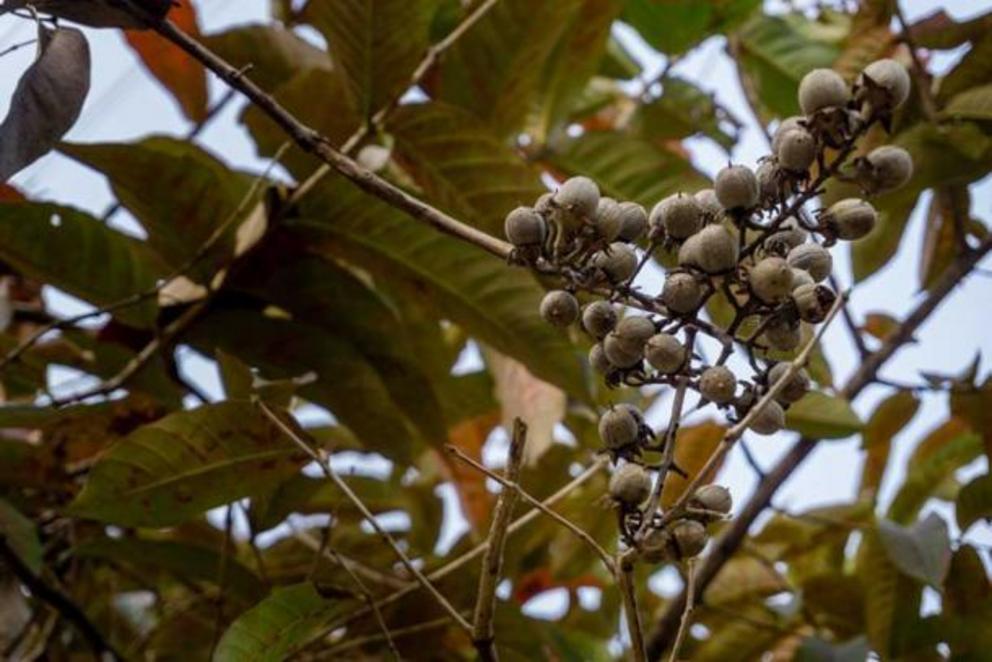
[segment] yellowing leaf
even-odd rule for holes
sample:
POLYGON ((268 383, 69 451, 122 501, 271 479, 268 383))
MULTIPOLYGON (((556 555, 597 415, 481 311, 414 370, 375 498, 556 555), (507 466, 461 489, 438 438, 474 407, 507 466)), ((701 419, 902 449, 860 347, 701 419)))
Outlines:
MULTIPOLYGON (((702 468, 722 440, 726 431, 725 427, 713 422, 705 422, 699 425, 680 428, 677 435, 675 451, 675 464, 688 474, 689 480, 676 473, 670 473, 666 480, 662 494, 662 506, 667 507, 675 503, 684 492, 688 484, 702 468)), ((704 483, 712 479, 721 467, 717 465, 711 474, 704 479, 704 483)))

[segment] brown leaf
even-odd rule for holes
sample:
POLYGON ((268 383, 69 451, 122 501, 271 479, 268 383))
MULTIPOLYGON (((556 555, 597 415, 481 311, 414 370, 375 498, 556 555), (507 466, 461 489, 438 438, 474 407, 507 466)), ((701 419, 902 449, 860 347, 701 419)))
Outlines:
MULTIPOLYGON (((687 473, 690 481, 700 471, 723 438, 727 428, 716 423, 709 421, 696 426, 681 428, 677 434, 675 456, 675 464, 687 473)), ((662 495, 662 506, 667 507, 673 504, 682 494, 688 484, 688 480, 675 473, 670 473, 666 480, 662 495)), ((704 481, 711 480, 720 469, 719 464, 704 481)))
MULTIPOLYGON (((463 511, 475 530, 484 530, 489 518, 494 496, 486 488, 486 476, 474 468, 448 455, 444 455, 452 475, 463 511)), ((449 431, 449 443, 476 460, 481 461, 481 450, 492 430, 499 423, 500 417, 496 411, 458 423, 449 431)))
MULTIPOLYGON (((174 96, 190 120, 198 123, 206 117, 208 110, 208 98, 206 76, 203 66, 176 46, 155 32, 149 31, 127 30, 125 34, 126 41, 136 53, 150 73, 174 96)), ((169 17, 179 28, 194 38, 200 38, 196 11, 190 0, 181 0, 174 8, 169 17)))
POLYGON ((963 186, 955 186, 935 191, 929 208, 919 269, 920 286, 928 290, 952 262, 958 253, 957 229, 955 218, 961 218, 966 226, 970 220, 969 213, 971 202, 967 187, 963 186))
POLYGON ((893 317, 885 313, 870 313, 865 316, 865 321, 861 330, 884 342, 891 333, 898 329, 900 323, 893 317))
POLYGON ((5 182, 12 176, 50 151, 77 120, 90 87, 90 55, 88 43, 81 31, 67 28, 52 30, 42 27, 39 34, 40 56, 22 76, 13 95, 9 111, 0 128, 0 182, 5 182))

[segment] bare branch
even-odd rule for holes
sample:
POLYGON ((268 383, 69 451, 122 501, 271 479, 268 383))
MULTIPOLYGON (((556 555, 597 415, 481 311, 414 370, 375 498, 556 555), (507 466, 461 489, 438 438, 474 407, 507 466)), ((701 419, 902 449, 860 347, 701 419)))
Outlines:
POLYGON ((632 559, 624 559, 621 555, 618 559, 619 570, 616 574, 618 585, 624 605, 624 611, 627 628, 631 641, 633 659, 637 662, 642 662, 647 659, 646 654, 644 634, 636 596, 636 588, 633 578, 633 569, 634 565, 632 559))
POLYGON ((687 564, 687 585, 686 589, 688 597, 683 611, 679 628, 672 650, 669 662, 677 662, 681 648, 686 637, 694 608, 695 598, 695 566, 697 559, 690 559, 687 564))

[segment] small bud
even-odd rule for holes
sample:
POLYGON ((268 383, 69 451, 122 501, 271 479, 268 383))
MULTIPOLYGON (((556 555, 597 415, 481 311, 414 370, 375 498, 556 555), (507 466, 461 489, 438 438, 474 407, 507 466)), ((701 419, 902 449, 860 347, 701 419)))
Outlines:
POLYGON ((811 115, 824 108, 845 106, 850 98, 850 91, 848 85, 838 73, 830 69, 821 68, 810 71, 801 80, 798 93, 800 106, 804 114, 811 115))
POLYGON ((597 372, 605 376, 616 369, 606 356, 602 343, 596 343, 591 348, 589 352, 588 359, 590 366, 597 372))
POLYGON ((648 339, 655 334, 656 329, 653 322, 646 317, 633 316, 622 319, 614 330, 607 335, 604 341, 604 350, 609 361, 614 365, 620 368, 631 368, 640 362, 644 355, 644 347, 648 339))
POLYGON ((702 286, 692 274, 684 272, 669 272, 665 280, 661 297, 665 306, 674 313, 683 314, 694 312, 700 304, 702 299, 702 286))
POLYGON ((671 374, 677 372, 685 362, 687 353, 685 348, 675 336, 667 333, 660 333, 650 337, 645 346, 645 357, 649 364, 663 374, 671 374))
POLYGON ((554 195, 554 202, 574 219, 581 221, 592 221, 595 217, 600 198, 599 188, 595 182, 588 177, 578 176, 566 180, 554 195))
POLYGON ((617 201, 612 198, 606 197, 602 197, 599 201, 596 212, 594 225, 600 237, 612 242, 619 236, 622 224, 621 209, 617 201))
POLYGON ((718 198, 723 207, 728 210, 739 209, 750 209, 758 203, 759 195, 758 181, 754 173, 744 165, 734 165, 722 169, 717 175, 714 187, 718 198))
POLYGON ((887 145, 875 149, 867 155, 860 165, 859 182, 868 193, 875 194, 895 190, 902 187, 911 179, 914 167, 911 155, 904 149, 900 147, 887 145))
POLYGON ((540 304, 540 315, 549 323, 558 327, 566 327, 577 321, 579 314, 579 304, 575 297, 570 293, 563 290, 555 290, 547 293, 540 304))
POLYGON ((603 414, 599 420, 598 429, 600 437, 608 449, 615 450, 630 446, 638 441, 640 434, 640 427, 639 422, 629 409, 621 407, 614 407, 603 414))
POLYGON ((641 543, 640 548, 640 558, 649 563, 658 564, 674 560, 676 552, 672 535, 668 530, 663 529, 651 528, 641 543))
POLYGON ((725 366, 714 366, 704 370, 700 377, 699 384, 699 391, 703 397, 717 404, 725 404, 731 402, 734 398, 736 387, 736 377, 732 371, 725 366))
POLYGON ((801 334, 799 324, 780 317, 775 317, 769 322, 764 331, 764 337, 768 345, 773 349, 780 351, 790 351, 798 347, 801 340, 801 334))
POLYGON ((719 485, 712 484, 699 487, 689 501, 689 505, 694 507, 726 514, 731 511, 733 501, 729 490, 725 487, 719 485))
POLYGON ((728 272, 736 267, 739 253, 738 242, 728 229, 722 225, 708 225, 687 240, 680 249, 678 257, 680 266, 694 266, 709 274, 716 274, 728 272))
POLYGON ((694 193, 694 197, 702 213, 703 217, 705 223, 715 223, 720 221, 724 214, 724 209, 716 195, 716 191, 712 188, 707 188, 694 193))
POLYGON ((777 257, 767 257, 760 261, 749 272, 749 286, 752 292, 761 300, 766 303, 775 303, 787 297, 792 290, 792 270, 784 258, 777 257))
POLYGON ((610 496, 615 502, 628 507, 637 507, 651 495, 652 481, 650 476, 646 470, 638 464, 628 462, 617 469, 610 479, 608 488, 610 496))
POLYGON ((697 556, 705 547, 708 541, 708 537, 705 527, 700 523, 693 520, 682 520, 671 526, 671 533, 674 547, 680 559, 688 559, 697 556))
MULTIPOLYGON (((804 369, 800 369, 786 382, 778 394, 776 398, 780 403, 790 404, 798 401, 804 397, 809 390, 810 386, 810 379, 807 372, 804 369)), ((785 375, 789 368, 789 363, 778 363, 769 370, 767 379, 769 389, 776 384, 785 375)))
POLYGON ((787 256, 787 261, 791 267, 807 271, 816 283, 829 278, 833 265, 831 253, 818 244, 803 244, 792 249, 787 256))
POLYGON ((627 242, 634 242, 641 238, 647 231, 648 227, 648 218, 645 209, 639 204, 632 202, 620 202, 621 222, 621 229, 619 235, 619 240, 627 242))
POLYGON ((773 400, 766 403, 756 415, 749 426, 752 431, 760 435, 769 435, 777 433, 784 428, 785 422, 785 413, 781 405, 777 402, 773 400))
POLYGON ((608 302, 603 300, 599 300, 591 303, 586 306, 582 313, 582 326, 587 333, 594 338, 601 339, 614 329, 618 320, 618 316, 616 308, 608 302))
POLYGON ((613 242, 607 249, 597 252, 592 261, 593 265, 603 273, 612 284, 624 283, 635 274, 638 264, 638 257, 633 248, 623 242, 613 242))
POLYGON ((804 321, 815 324, 824 321, 837 296, 830 288, 823 285, 805 285, 793 290, 791 296, 800 317, 804 321))
POLYGON ((816 159, 817 149, 816 143, 812 135, 804 129, 793 129, 785 134, 780 141, 776 156, 779 164, 786 169, 793 172, 806 172, 816 159))
POLYGON ((821 217, 821 223, 840 239, 851 240, 859 239, 871 232, 877 222, 878 214, 871 204, 863 200, 855 198, 848 198, 834 203, 821 217))
POLYGON ((534 209, 527 207, 517 207, 506 216, 504 227, 506 237, 513 245, 518 247, 540 245, 544 242, 547 236, 547 224, 543 217, 534 209))
POLYGON ((894 60, 886 58, 875 61, 866 66, 858 80, 858 98, 860 102, 868 104, 871 108, 884 112, 890 112, 898 108, 908 99, 911 88, 911 80, 908 72, 904 66, 894 60))
POLYGON ((694 197, 680 193, 668 197, 659 202, 652 211, 650 217, 651 226, 663 226, 667 236, 677 239, 684 239, 696 233, 703 226, 702 211, 694 197))

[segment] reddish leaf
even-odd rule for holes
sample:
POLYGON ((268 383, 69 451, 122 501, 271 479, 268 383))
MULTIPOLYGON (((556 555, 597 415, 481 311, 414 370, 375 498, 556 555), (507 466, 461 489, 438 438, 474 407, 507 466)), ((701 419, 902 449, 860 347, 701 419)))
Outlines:
POLYGON ((25 197, 19 190, 8 184, 0 184, 0 202, 22 202, 27 201, 25 197))
MULTIPOLYGON (((127 42, 136 53, 149 71, 175 98, 188 118, 194 122, 200 122, 206 117, 208 110, 208 100, 206 74, 202 65, 171 43, 153 31, 148 30, 142 31, 130 30, 125 32, 127 42)), ((180 0, 170 13, 169 17, 181 30, 196 38, 200 37, 196 12, 190 0, 180 0)))
MULTIPOLYGON (((492 504, 493 497, 486 488, 486 476, 475 469, 457 460, 446 458, 455 483, 462 508, 474 529, 481 531, 485 530, 492 504)), ((493 428, 498 424, 500 419, 499 412, 495 411, 456 424, 449 432, 449 443, 476 460, 481 460, 482 448, 493 428)))

